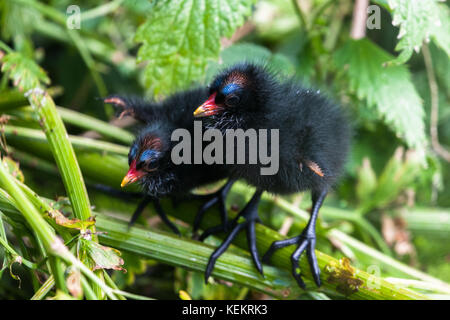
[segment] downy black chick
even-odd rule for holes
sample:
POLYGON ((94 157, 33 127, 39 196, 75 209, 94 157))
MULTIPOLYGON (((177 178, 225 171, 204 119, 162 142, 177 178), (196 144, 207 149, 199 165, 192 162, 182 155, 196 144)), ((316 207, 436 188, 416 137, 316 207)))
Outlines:
MULTIPOLYGON (((276 249, 295 244, 297 248, 291 256, 293 274, 301 288, 305 286, 300 274, 299 261, 300 256, 305 250, 315 282, 320 287, 320 272, 314 250, 316 241, 315 226, 319 210, 327 193, 341 173, 349 149, 350 131, 348 121, 341 108, 327 99, 317 91, 305 89, 292 80, 279 80, 264 67, 252 64, 242 63, 229 68, 216 77, 210 87, 209 98, 194 113, 195 117, 204 117, 204 126, 223 130, 240 128, 244 130, 251 129, 279 129, 279 171, 273 175, 261 175, 260 169, 262 165, 237 164, 231 165, 230 176, 234 179, 243 179, 257 189, 251 200, 232 223, 231 231, 226 239, 211 256, 206 271, 206 280, 211 273, 216 260, 228 247, 239 231, 246 228, 250 250, 257 269, 262 273, 262 267, 256 247, 254 226, 259 220, 257 208, 263 191, 284 195, 308 190, 312 192, 312 206, 311 217, 308 224, 300 235, 290 239, 274 242, 262 259, 267 262, 276 249)), ((215 232, 221 228, 213 228, 205 231, 203 238, 215 232)))
POLYGON ((168 219, 159 202, 159 198, 167 196, 177 199, 195 198, 206 201, 199 210, 194 223, 194 233, 198 227, 205 212, 214 205, 218 203, 223 224, 227 224, 227 214, 225 206, 225 198, 234 181, 230 179, 222 188, 215 193, 203 196, 189 195, 190 190, 203 185, 215 182, 227 177, 224 167, 217 165, 204 166, 189 164, 174 165, 171 159, 171 151, 174 144, 171 140, 171 135, 174 130, 180 128, 187 129, 192 135, 194 119, 192 113, 196 106, 207 97, 207 89, 194 89, 175 94, 160 103, 151 103, 138 98, 125 97, 117 95, 113 95, 104 99, 105 103, 113 104, 121 110, 120 117, 128 114, 146 125, 140 132, 130 148, 128 159, 130 168, 123 180, 121 186, 138 181, 141 185, 146 196, 135 211, 130 221, 130 225, 134 223, 148 203, 153 202, 156 211, 162 219, 174 232, 179 234, 179 230, 168 219))

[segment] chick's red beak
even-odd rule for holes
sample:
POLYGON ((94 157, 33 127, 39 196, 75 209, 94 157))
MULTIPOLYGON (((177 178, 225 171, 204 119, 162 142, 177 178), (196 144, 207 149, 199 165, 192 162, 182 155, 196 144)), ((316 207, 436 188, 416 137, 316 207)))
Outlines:
POLYGON ((145 172, 136 169, 136 160, 133 160, 131 164, 128 172, 123 179, 121 183, 121 187, 123 187, 127 185, 135 182, 142 178, 145 174, 145 172))
POLYGON ((215 102, 216 93, 213 93, 205 102, 194 111, 194 117, 204 117, 213 115, 218 113, 220 109, 220 108, 215 102))

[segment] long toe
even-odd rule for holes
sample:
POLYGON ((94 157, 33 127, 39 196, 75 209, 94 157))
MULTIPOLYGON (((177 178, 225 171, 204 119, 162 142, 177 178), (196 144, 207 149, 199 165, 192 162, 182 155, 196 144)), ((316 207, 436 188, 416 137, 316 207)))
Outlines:
POLYGON ((169 219, 167 222, 166 220, 166 223, 171 230, 176 234, 179 236, 181 236, 181 232, 179 230, 176 226, 176 225, 171 222, 170 221, 169 219))
POLYGON ((282 240, 274 241, 271 245, 267 252, 263 256, 262 260, 265 264, 269 262, 271 257, 275 252, 277 250, 283 248, 287 246, 292 245, 297 243, 299 239, 299 236, 293 238, 282 240))
POLYGON ((235 226, 227 237, 222 243, 211 255, 208 262, 205 272, 205 283, 207 283, 210 276, 214 268, 216 262, 219 257, 227 250, 231 243, 237 235, 245 226, 244 224, 239 224, 235 226))
MULTIPOLYGON (((209 260, 205 273, 205 280, 207 282, 215 263, 218 258, 229 246, 238 233, 244 228, 246 229, 248 243, 253 260, 259 272, 263 272, 262 266, 257 249, 256 244, 255 223, 258 217, 258 213, 257 208, 262 191, 256 191, 251 200, 247 204, 246 206, 231 223, 232 227, 231 231, 222 244, 214 251, 209 260), (240 222, 243 218, 244 221, 240 222)), ((201 240, 212 233, 212 228, 205 231, 204 235, 201 236, 201 240)), ((219 228, 215 226, 215 230, 223 230, 219 228)))
POLYGON ((260 274, 264 276, 263 271, 263 267, 261 262, 259 256, 256 244, 255 221, 249 221, 247 227, 247 237, 249 249, 254 263, 256 267, 260 274))
POLYGON ((306 250, 308 243, 304 237, 300 242, 297 248, 291 256, 292 270, 293 275, 300 287, 304 289, 306 288, 305 284, 301 276, 301 270, 299 264, 299 259, 302 253, 306 250))
POLYGON ((314 280, 317 286, 319 287, 321 286, 320 273, 320 269, 318 265, 318 263, 315 252, 315 238, 311 239, 310 240, 307 250, 307 256, 311 271, 314 280))

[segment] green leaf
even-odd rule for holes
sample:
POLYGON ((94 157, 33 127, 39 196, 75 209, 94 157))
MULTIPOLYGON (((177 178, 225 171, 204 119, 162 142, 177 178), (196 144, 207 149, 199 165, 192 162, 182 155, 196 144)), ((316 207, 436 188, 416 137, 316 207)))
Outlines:
POLYGON ((105 269, 122 270, 127 271, 121 266, 124 264, 124 260, 120 256, 120 252, 117 250, 109 247, 103 246, 94 241, 88 240, 81 238, 80 241, 81 249, 87 253, 87 254, 92 260, 94 264, 93 266, 93 270, 100 269, 105 269))
MULTIPOLYGON (((424 40, 428 41, 431 35, 439 28, 441 28, 439 9, 437 4, 437 0, 389 0, 388 2, 391 9, 393 18, 392 22, 394 26, 399 26, 400 30, 398 36, 399 41, 396 47, 396 51, 401 51, 399 56, 391 62, 398 64, 405 63, 411 57, 413 50, 419 52, 424 40)), ((440 33, 444 32, 448 35, 448 29, 444 29, 440 33)))
POLYGON ((426 138, 423 118, 424 114, 422 102, 411 81, 408 69, 403 65, 384 67, 385 62, 392 60, 392 56, 367 39, 349 41, 335 53, 335 62, 338 68, 343 70, 349 81, 350 90, 355 92, 359 99, 366 99, 368 107, 375 107, 375 111, 394 132, 407 143, 409 147, 416 149, 423 160, 427 141, 426 138))
POLYGON ((431 36, 435 43, 445 51, 450 58, 450 32, 449 34, 450 26, 450 10, 448 6, 441 3, 438 7, 438 16, 439 22, 437 25, 435 24, 431 34, 431 36))
POLYGON ((15 1, 0 1, 0 31, 1 35, 4 39, 9 40, 13 38, 18 36, 22 36, 26 34, 30 34, 34 29, 36 23, 40 23, 42 20, 42 15, 29 6, 26 6, 15 1))
POLYGON ((6 167, 7 167, 10 174, 14 177, 21 182, 24 182, 24 176, 22 171, 20 170, 19 163, 15 161, 11 158, 7 156, 2 157, 2 161, 6 167))
POLYGON ((1 70, 2 72, 6 73, 11 80, 13 80, 14 85, 18 87, 22 91, 27 91, 34 88, 41 86, 42 83, 47 85, 50 84, 50 80, 44 70, 37 64, 33 60, 26 57, 20 53, 14 52, 7 54, 0 58, 3 64, 1 70))
POLYGON ((231 36, 235 29, 244 23, 244 18, 251 14, 251 6, 256 0, 162 0, 154 3, 145 23, 138 28, 135 38, 136 42, 142 43, 137 56, 137 62, 147 62, 144 74, 145 84, 153 94, 164 94, 188 86, 192 81, 201 79, 208 61, 217 59, 221 50, 220 38, 231 36))

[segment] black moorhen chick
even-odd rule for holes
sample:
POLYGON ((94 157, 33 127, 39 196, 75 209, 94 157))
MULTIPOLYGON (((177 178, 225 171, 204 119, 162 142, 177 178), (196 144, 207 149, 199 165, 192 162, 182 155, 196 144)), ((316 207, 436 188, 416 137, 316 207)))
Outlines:
POLYGON ((162 219, 175 233, 179 234, 179 230, 169 221, 159 202, 159 198, 166 196, 178 199, 194 198, 206 201, 200 208, 194 223, 194 233, 197 229, 205 212, 214 205, 218 203, 223 224, 227 225, 227 214, 225 204, 225 198, 234 181, 230 180, 220 189, 214 193, 202 196, 189 195, 190 190, 199 186, 217 181, 226 177, 225 167, 217 165, 204 166, 183 164, 174 165, 171 160, 171 150, 174 143, 170 140, 173 129, 183 128, 192 133, 194 127, 192 111, 207 97, 207 91, 203 89, 194 89, 175 94, 160 103, 151 103, 138 98, 113 95, 104 99, 105 103, 114 104, 121 112, 119 117, 130 115, 146 125, 138 135, 130 148, 129 157, 129 170, 122 182, 121 187, 134 182, 139 181, 146 195, 135 211, 130 221, 130 226, 134 223, 147 205, 152 201, 156 211, 162 219))
MULTIPOLYGON (((262 267, 256 247, 254 223, 259 221, 257 208, 262 192, 266 191, 278 194, 290 194, 307 190, 312 191, 312 208, 311 217, 306 227, 300 235, 290 239, 274 242, 262 259, 267 262, 275 250, 286 246, 296 244, 297 248, 291 256, 293 275, 301 287, 306 288, 300 274, 299 259, 305 249, 316 285, 320 286, 320 272, 314 250, 316 241, 315 226, 319 210, 329 189, 335 182, 341 172, 349 149, 350 131, 348 121, 341 108, 316 91, 305 89, 290 80, 282 81, 276 78, 267 68, 252 64, 242 63, 228 69, 215 78, 210 87, 210 96, 194 113, 194 117, 206 117, 204 126, 223 130, 240 128, 244 130, 251 129, 279 129, 279 171, 273 175, 260 175, 261 165, 232 165, 230 176, 235 179, 242 179, 258 188, 251 200, 232 223, 231 231, 226 239, 211 256, 205 274, 207 280, 213 269, 216 260, 228 247, 240 230, 247 228, 247 237, 253 260, 258 270, 262 273, 262 267)), ((217 227, 205 231, 203 238, 221 229, 217 227)))

